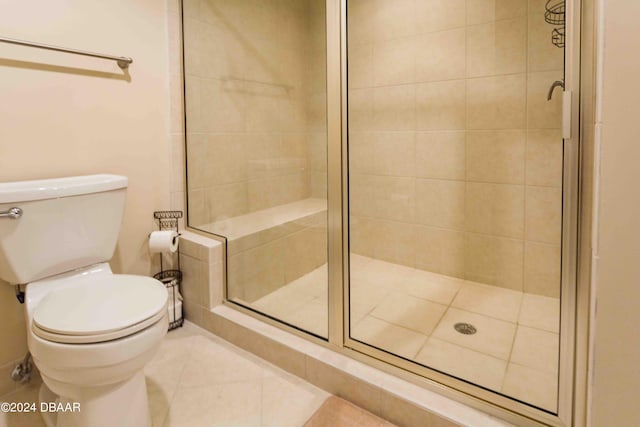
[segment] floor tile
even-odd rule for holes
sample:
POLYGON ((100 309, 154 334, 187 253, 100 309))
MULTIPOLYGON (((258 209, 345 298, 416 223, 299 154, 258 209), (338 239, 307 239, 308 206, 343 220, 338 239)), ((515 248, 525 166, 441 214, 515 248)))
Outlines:
POLYGON ((552 373, 541 371, 512 363, 508 365, 502 390, 504 394, 553 412, 557 411, 557 375, 552 373))
POLYGON ((351 337, 355 339, 407 358, 413 358, 425 342, 428 336, 419 333, 384 321, 368 315, 359 322, 352 330, 351 337))
POLYGON ((406 282, 402 284, 401 288, 405 292, 416 297, 436 302, 440 304, 449 305, 462 286, 463 280, 415 269, 413 273, 408 278, 406 282))
MULTIPOLYGON (((0 412, 0 427, 46 427, 40 413, 36 411, 37 412, 21 413, 10 413, 0 412)), ((0 401, 7 402, 38 402, 38 396, 40 384, 33 383, 21 388, 13 392, 3 396, 0 401)))
POLYGON ((560 300, 556 298, 528 294, 524 294, 522 307, 518 323, 522 325, 557 333, 559 332, 560 318, 560 300))
POLYGON ((438 326, 435 330, 432 336, 451 343, 508 361, 511 350, 514 336, 516 328, 515 324, 495 319, 485 316, 453 308, 449 308, 438 326), (458 332, 453 328, 456 323, 470 323, 476 328, 477 332, 471 335, 465 335, 458 332))
POLYGON ((392 293, 389 297, 374 309, 370 314, 372 316, 388 322, 426 335, 430 335, 442 317, 447 308, 446 306, 411 296, 400 293, 392 293))
POLYGON ((537 329, 519 326, 517 330, 510 362, 515 363, 536 369, 553 373, 558 373, 559 353, 559 336, 558 334, 537 329))
POLYGON ((431 337, 416 357, 416 361, 436 370, 453 375, 457 377, 483 386, 493 390, 500 391, 504 378, 507 365, 506 361, 431 337))
POLYGON ((222 427, 233 426, 243 427, 260 426, 262 421, 261 412, 261 382, 239 382, 227 384, 212 385, 201 387, 192 387, 181 389, 174 398, 164 425, 166 427, 218 426, 222 427))
POLYGON ((288 321, 293 325, 302 329, 323 337, 328 337, 328 303, 327 299, 315 298, 291 312, 291 316, 288 316, 288 321))
POLYGON ((492 286, 475 283, 467 282, 460 290, 453 301, 452 306, 460 309, 477 313, 503 320, 515 323, 518 319, 522 298, 522 293, 515 291, 492 286))
POLYGON ((244 381, 258 381, 262 376, 262 367, 248 359, 240 356, 237 351, 233 351, 219 345, 204 337, 195 337, 190 358, 184 369, 180 383, 180 388, 195 387, 244 381))
POLYGON ((264 378, 262 385, 262 427, 298 427, 304 424, 307 419, 321 406, 326 399, 328 395, 324 393, 318 393, 316 387, 309 387, 306 383, 278 375, 269 375, 264 378))

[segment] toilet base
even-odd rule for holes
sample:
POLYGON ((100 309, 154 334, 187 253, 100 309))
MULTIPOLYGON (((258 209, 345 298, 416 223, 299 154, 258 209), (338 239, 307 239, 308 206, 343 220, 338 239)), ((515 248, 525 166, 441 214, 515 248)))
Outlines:
MULTIPOLYGON (((105 386, 81 388, 77 386, 67 385, 48 378, 43 378, 44 382, 42 387, 47 387, 46 382, 53 391, 58 393, 58 407, 77 408, 79 403, 79 410, 60 411, 56 413, 41 413, 47 426, 64 427, 151 427, 151 420, 148 403, 145 379, 143 370, 139 370, 134 376, 123 382, 105 386)), ((51 399, 53 392, 41 390, 40 397, 42 402, 57 402, 51 399)))

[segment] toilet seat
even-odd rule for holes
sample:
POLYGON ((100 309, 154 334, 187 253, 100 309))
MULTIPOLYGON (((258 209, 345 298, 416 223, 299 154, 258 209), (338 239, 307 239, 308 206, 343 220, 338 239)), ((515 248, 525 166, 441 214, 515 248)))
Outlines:
POLYGON ((60 343, 77 344, 98 343, 113 340, 134 334, 158 322, 166 313, 168 294, 164 284, 150 277, 127 275, 108 275, 99 277, 87 276, 85 280, 80 280, 73 286, 50 292, 40 303, 33 314, 32 329, 35 335, 46 340, 60 343))

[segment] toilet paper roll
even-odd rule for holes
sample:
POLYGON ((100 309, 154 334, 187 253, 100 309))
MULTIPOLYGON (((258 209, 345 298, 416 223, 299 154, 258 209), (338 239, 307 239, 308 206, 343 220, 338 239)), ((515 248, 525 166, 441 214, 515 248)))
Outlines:
POLYGON ((178 247, 179 234, 175 231, 155 231, 150 234, 149 239, 149 248, 151 253, 172 253, 176 251, 178 247))

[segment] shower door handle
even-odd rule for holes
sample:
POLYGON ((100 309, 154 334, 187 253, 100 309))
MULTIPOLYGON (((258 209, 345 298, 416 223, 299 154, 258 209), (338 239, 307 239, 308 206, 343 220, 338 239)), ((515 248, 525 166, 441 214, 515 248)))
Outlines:
POLYGON ((0 218, 18 219, 22 216, 23 212, 21 208, 15 207, 11 207, 8 211, 0 212, 0 218))
POLYGON ((560 80, 556 80, 558 81, 553 82, 549 90, 547 99, 549 102, 552 98, 554 91, 556 87, 560 87, 564 90, 565 87, 564 82, 565 81, 560 80))

